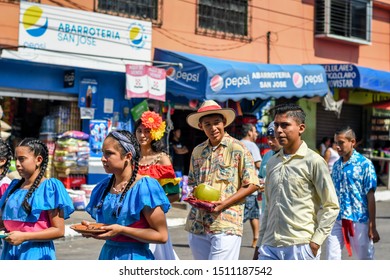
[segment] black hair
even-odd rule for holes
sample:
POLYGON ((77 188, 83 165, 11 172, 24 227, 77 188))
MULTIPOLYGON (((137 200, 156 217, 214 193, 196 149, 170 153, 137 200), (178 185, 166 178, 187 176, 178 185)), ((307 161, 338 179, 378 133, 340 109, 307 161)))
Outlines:
POLYGON ((252 124, 250 123, 246 123, 242 125, 242 133, 243 137, 247 136, 249 131, 252 131, 253 127, 256 127, 252 124))
POLYGON ((356 141, 356 135, 353 129, 349 126, 345 126, 345 127, 340 128, 336 130, 335 134, 336 136, 341 135, 345 135, 345 137, 349 140, 355 139, 356 141))
POLYGON ((285 114, 289 117, 291 117, 299 124, 305 124, 305 119, 306 115, 303 109, 298 105, 294 103, 285 103, 276 106, 271 110, 273 111, 275 116, 278 115, 285 114))
POLYGON ((0 159, 5 159, 6 161, 4 165, 2 166, 3 170, 1 174, 0 175, 0 180, 1 180, 5 177, 9 170, 13 156, 13 153, 11 148, 9 144, 1 138, 0 139, 0 159))
POLYGON ((323 136, 321 143, 325 143, 329 140, 331 140, 331 137, 329 137, 325 136, 324 138, 323 136))
MULTIPOLYGON (((159 152, 167 152, 164 143, 163 138, 159 139, 161 140, 152 140, 151 143, 151 147, 153 151, 158 153, 159 152)), ((142 124, 142 120, 140 119, 136 121, 135 126, 135 130, 134 128, 135 134, 138 127, 142 124)))
MULTIPOLYGON (((32 153, 33 152, 35 157, 42 156, 43 160, 41 165, 38 167, 40 171, 38 175, 29 189, 21 205, 28 215, 31 213, 31 206, 28 201, 34 192, 38 187, 41 180, 45 173, 48 164, 49 156, 48 149, 46 145, 41 141, 37 139, 33 138, 24 138, 16 147, 28 147, 32 153)), ((8 194, 6 201, 10 196, 10 195, 20 188, 25 181, 23 177, 14 187, 8 194)), ((2 206, 4 207, 6 203, 2 206)))
MULTIPOLYGON (((122 193, 118 204, 119 206, 115 215, 120 213, 121 209, 121 204, 127 192, 136 179, 138 173, 140 156, 141 155, 139 142, 137 140, 135 135, 130 132, 126 130, 115 130, 115 132, 119 133, 126 137, 133 146, 135 152, 132 156, 133 171, 130 179, 128 183, 122 193)), ((100 202, 98 207, 102 206, 104 199, 109 192, 114 183, 115 176, 112 176, 109 183, 103 193, 102 198, 100 202)), ((107 135, 106 139, 111 138, 118 142, 118 146, 120 150, 121 155, 124 156, 127 154, 117 138, 111 132, 107 135)))

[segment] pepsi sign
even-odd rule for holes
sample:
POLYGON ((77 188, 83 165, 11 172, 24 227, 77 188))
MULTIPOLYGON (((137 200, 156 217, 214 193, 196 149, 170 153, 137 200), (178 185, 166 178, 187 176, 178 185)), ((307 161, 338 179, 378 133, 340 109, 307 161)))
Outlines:
POLYGON ((179 52, 174 52, 156 48, 154 60, 182 64, 184 68, 172 67, 168 67, 166 71, 168 79, 167 84, 167 93, 178 96, 184 96, 190 100, 195 99, 200 100, 211 99, 222 102, 230 99, 236 101, 243 99, 243 98, 252 100, 258 98, 263 99, 283 97, 302 96, 312 97, 313 96, 324 96, 328 91, 326 80, 325 72, 322 66, 318 65, 281 65, 250 63, 226 60, 203 56, 179 52))

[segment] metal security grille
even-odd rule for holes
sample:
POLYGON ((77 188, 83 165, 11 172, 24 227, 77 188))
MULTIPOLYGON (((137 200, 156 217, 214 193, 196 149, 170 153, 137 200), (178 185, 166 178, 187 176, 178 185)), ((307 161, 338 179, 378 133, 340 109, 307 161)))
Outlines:
POLYGON ((159 12, 161 9, 161 0, 101 0, 97 0, 97 10, 100 12, 104 12, 115 15, 145 20, 150 20, 154 23, 160 23, 160 19, 159 12))
POLYGON ((370 41, 371 33, 372 3, 368 0, 316 0, 315 13, 315 31, 316 37, 327 37, 360 43, 367 43, 370 41))
POLYGON ((212 34, 217 35, 244 38, 248 36, 249 22, 250 19, 249 14, 249 0, 198 0, 197 15, 198 13, 198 24, 197 32, 200 33, 212 34))
POLYGON ((343 104, 339 119, 334 112, 325 110, 321 103, 318 103, 317 106, 316 129, 316 137, 317 145, 318 147, 323 137, 333 137, 336 130, 346 126, 350 126, 355 132, 357 137, 357 141, 361 140, 363 136, 363 129, 364 117, 363 110, 362 106, 358 105, 347 104, 343 104))

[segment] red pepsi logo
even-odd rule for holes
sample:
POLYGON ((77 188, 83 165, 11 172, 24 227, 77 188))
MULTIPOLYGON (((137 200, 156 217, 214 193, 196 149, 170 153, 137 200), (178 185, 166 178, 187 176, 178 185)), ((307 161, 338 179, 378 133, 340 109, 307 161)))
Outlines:
POLYGON ((297 72, 295 72, 292 77, 292 79, 293 83, 296 88, 302 88, 303 84, 303 78, 301 74, 297 72))
POLYGON ((166 76, 173 79, 175 76, 176 72, 175 68, 171 67, 169 67, 166 71, 166 76))
POLYGON ((218 75, 215 75, 210 81, 210 88, 215 92, 217 92, 221 90, 222 89, 224 85, 224 81, 222 77, 218 75))

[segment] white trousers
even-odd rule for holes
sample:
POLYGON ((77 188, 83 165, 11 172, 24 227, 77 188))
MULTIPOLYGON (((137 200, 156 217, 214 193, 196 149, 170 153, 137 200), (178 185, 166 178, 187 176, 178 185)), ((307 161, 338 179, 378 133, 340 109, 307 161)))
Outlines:
POLYGON ((188 239, 189 243, 193 256, 195 260, 238 260, 240 251, 242 237, 235 235, 228 235, 223 233, 219 234, 195 234, 189 233, 188 239))
MULTIPOLYGON (((352 255, 355 259, 360 260, 374 260, 374 248, 373 241, 369 238, 368 233, 369 228, 368 223, 353 223, 354 233, 353 237, 349 236, 352 251, 352 255)), ((342 251, 345 245, 344 239, 342 231, 342 221, 337 220, 334 225, 332 231, 327 240, 327 252, 326 256, 328 260, 341 260, 342 255, 342 251)))
POLYGON ((318 251, 316 256, 314 256, 309 244, 299 244, 297 245, 288 246, 280 247, 276 247, 265 245, 261 245, 258 252, 259 252, 258 259, 261 260, 320 260, 321 248, 318 251))
POLYGON ((150 243, 149 247, 153 254, 155 258, 155 260, 179 260, 179 258, 175 251, 174 251, 172 243, 170 237, 170 235, 168 235, 168 239, 166 243, 162 244, 156 244, 150 243))

